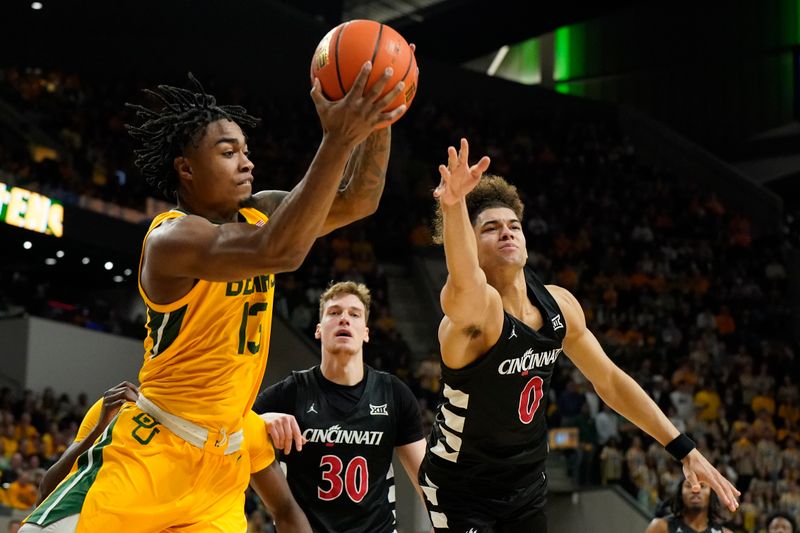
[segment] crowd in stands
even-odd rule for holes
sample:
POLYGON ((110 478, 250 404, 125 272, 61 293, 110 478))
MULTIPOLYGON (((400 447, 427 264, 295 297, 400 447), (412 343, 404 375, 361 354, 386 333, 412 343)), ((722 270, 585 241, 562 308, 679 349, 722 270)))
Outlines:
MULTIPOLYGON (((432 189, 447 146, 467 136, 473 156, 491 155, 491 172, 508 177, 523 196, 530 264, 545 282, 561 285, 576 294, 585 311, 588 324, 616 364, 633 376, 679 428, 693 436, 701 451, 742 491, 742 509, 726 519, 736 533, 759 531, 768 512, 782 508, 800 518, 800 392, 794 377, 800 375, 796 338, 792 338, 793 307, 790 260, 796 243, 795 218, 773 232, 753 228, 747 217, 728 208, 723 200, 690 179, 639 159, 634 143, 606 116, 588 118, 535 108, 510 118, 488 101, 457 101, 443 102, 416 101, 413 109, 396 127, 387 188, 378 215, 319 240, 299 271, 279 276, 276 311, 310 339, 318 317, 318 297, 330 280, 363 280, 372 290, 371 340, 366 349, 367 363, 396 374, 409 383, 419 398, 428 428, 440 390, 438 353, 414 353, 398 331, 381 262, 401 260, 414 250, 427 254, 431 243, 432 189)), ((140 99, 133 85, 90 84, 73 75, 20 69, 0 70, 0 95, 68 150, 60 161, 34 161, 29 152, 0 149, 0 168, 27 184, 56 195, 91 194, 129 206, 141 206, 147 191, 134 170, 123 124, 132 118, 120 103, 140 99)), ((571 475, 578 485, 619 484, 653 513, 672 493, 681 468, 657 443, 608 408, 567 358, 562 357, 553 379, 548 405, 549 427, 578 427, 579 448, 567 452, 571 475)), ((41 473, 70 440, 88 404, 85 397, 74 403, 47 390, 42 396, 5 392, 0 397, 3 496, 8 506, 28 506, 41 473)), ((251 141, 256 164, 271 188, 288 189, 302 175, 319 138, 311 105, 250 101, 245 94, 231 90, 253 114, 268 119, 251 141)), ((269 522, 252 494, 247 502, 252 531, 269 531, 269 522)), ((431 345, 435 345, 435 326, 431 324, 431 345)), ((227 96, 209 85, 222 101, 227 96)))

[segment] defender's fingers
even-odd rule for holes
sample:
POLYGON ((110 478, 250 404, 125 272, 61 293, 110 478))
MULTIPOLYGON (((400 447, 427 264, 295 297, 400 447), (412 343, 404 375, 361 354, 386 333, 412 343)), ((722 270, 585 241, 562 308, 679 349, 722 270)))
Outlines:
POLYGON ((473 173, 482 174, 487 170, 489 166, 491 161, 488 156, 483 156, 479 162, 475 165, 471 169, 473 173))
POLYGON ((274 445, 276 449, 280 449, 284 448, 284 436, 282 428, 276 423, 274 423, 269 425, 269 433, 274 445))
POLYGON ((697 475, 693 470, 688 470, 685 474, 686 480, 690 483, 692 492, 700 492, 701 488, 697 475))
POLYGON ((729 509, 733 512, 738 506, 738 502, 737 502, 733 492, 734 488, 727 480, 719 476, 723 480, 715 484, 720 488, 715 490, 719 495, 721 490, 723 495, 722 500, 725 505, 729 509))
POLYGON ((464 165, 467 165, 468 161, 469 147, 467 140, 463 137, 460 141, 460 146, 458 154, 459 158, 459 162, 464 165))
POLYGON ((448 169, 455 169, 458 163, 458 155, 456 149, 451 146, 448 149, 448 169))
POLYGON ((297 422, 293 419, 291 422, 293 437, 294 435, 295 446, 297 451, 301 451, 304 443, 304 438, 297 422))
POLYGON ((283 444, 283 448, 286 455, 292 451, 293 438, 293 434, 290 421, 285 418, 280 421, 283 435, 284 435, 283 444))

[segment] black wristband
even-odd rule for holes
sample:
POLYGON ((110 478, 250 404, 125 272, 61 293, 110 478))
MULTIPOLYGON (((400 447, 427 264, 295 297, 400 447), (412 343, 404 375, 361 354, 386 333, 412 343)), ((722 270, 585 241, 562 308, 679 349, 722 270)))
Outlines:
POLYGON ((672 455, 676 460, 680 461, 688 455, 696 446, 695 442, 689 437, 685 433, 681 433, 674 439, 665 446, 666 451, 672 455))

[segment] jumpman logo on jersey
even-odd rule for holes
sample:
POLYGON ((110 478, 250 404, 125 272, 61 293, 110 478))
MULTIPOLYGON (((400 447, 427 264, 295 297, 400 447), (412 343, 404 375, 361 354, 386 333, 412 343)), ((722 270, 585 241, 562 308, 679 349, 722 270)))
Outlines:
POLYGON ((318 414, 318 412, 315 407, 315 402, 312 402, 311 406, 308 408, 307 413, 313 413, 311 412, 318 414))
MULTIPOLYGON (((515 331, 515 324, 512 324, 512 330, 511 334, 508 339, 510 339, 516 337, 517 337, 517 335, 515 331)), ((471 532, 466 532, 469 533, 471 532)))

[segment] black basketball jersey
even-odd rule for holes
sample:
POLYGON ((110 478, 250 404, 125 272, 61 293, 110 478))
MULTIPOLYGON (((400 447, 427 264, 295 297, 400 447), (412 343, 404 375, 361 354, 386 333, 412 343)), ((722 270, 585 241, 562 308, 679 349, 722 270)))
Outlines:
POLYGON ((708 527, 701 531, 697 531, 682 521, 682 519, 674 515, 670 515, 666 518, 668 526, 668 533, 723 533, 723 527, 721 524, 709 523, 708 527))
POLYGON ((545 415, 547 394, 556 361, 562 350, 562 342, 566 332, 566 324, 557 303, 532 271, 525 268, 528 297, 543 315, 543 326, 537 331, 505 312, 502 334, 494 346, 480 358, 466 367, 455 370, 442 365, 443 388, 435 422, 429 439, 424 468, 436 483, 454 483, 487 488, 493 487, 518 488, 531 485, 542 474, 548 449, 545 415))
POLYGON ((307 442, 301 452, 294 451, 282 457, 288 483, 297 502, 305 512, 313 529, 317 532, 356 533, 393 533, 396 527, 394 477, 391 463, 395 444, 396 414, 391 376, 384 372, 377 371, 365 365, 365 386, 362 396, 349 413, 343 413, 328 403, 313 369, 293 373, 297 386, 295 417, 307 442))

